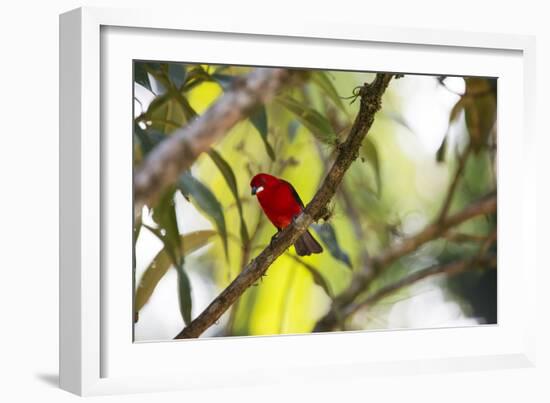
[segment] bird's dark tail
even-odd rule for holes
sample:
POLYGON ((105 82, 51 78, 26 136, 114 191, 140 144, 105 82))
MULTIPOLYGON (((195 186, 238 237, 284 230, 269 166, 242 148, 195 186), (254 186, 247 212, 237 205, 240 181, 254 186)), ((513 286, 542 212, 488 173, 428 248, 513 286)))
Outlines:
POLYGON ((308 231, 304 232, 294 244, 296 252, 299 256, 308 256, 312 254, 317 254, 322 252, 323 250, 322 246, 318 243, 308 231))

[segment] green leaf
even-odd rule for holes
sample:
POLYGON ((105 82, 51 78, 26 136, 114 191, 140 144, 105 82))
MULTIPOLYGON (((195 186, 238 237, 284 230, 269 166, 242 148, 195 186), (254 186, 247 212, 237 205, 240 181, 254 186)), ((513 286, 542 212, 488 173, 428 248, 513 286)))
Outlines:
POLYGON ((464 108, 466 123, 470 137, 470 141, 476 153, 487 143, 487 139, 495 123, 497 110, 496 106, 496 98, 492 89, 491 83, 488 79, 478 78, 466 78, 466 95, 467 101, 464 108))
POLYGON ((197 116, 196 112, 192 107, 186 97, 182 93, 182 87, 185 80, 185 73, 182 69, 178 75, 176 68, 179 66, 172 64, 164 64, 162 73, 154 77, 158 80, 166 87, 170 97, 178 103, 184 114, 185 120, 186 122, 197 116), (174 77, 171 76, 170 70, 174 73, 174 77), (173 77, 175 81, 172 80, 173 77))
POLYGON ((306 127, 317 139, 323 143, 333 145, 337 145, 337 137, 329 121, 317 111, 301 103, 289 96, 282 96, 277 98, 277 102, 282 105, 296 116, 300 123, 306 127))
POLYGON ((439 163, 444 162, 446 153, 447 145, 447 136, 446 134, 440 146, 437 151, 436 156, 436 161, 439 163))
POLYGON ((181 254, 182 244, 181 238, 179 232, 175 208, 174 195, 174 189, 168 189, 161 197, 158 203, 154 206, 152 215, 153 219, 158 225, 159 229, 154 229, 147 227, 149 229, 163 242, 164 247, 163 249, 169 257, 172 264, 181 269, 183 269, 183 263, 184 259, 181 254))
POLYGON ((154 82, 156 86, 155 90, 156 90, 158 96, 166 92, 166 88, 164 84, 158 80, 158 76, 161 72, 163 65, 159 63, 147 62, 136 62, 135 67, 139 72, 139 77, 144 78, 142 79, 148 78, 146 83, 150 86, 148 88, 153 92, 151 83, 154 82), (144 70, 145 74, 142 72, 144 70))
POLYGON ((227 233, 224 213, 221 204, 209 188, 195 178, 189 173, 185 173, 178 179, 178 187, 184 196, 194 202, 195 206, 205 213, 213 222, 221 236, 226 258, 229 259, 227 233))
POLYGON ((243 215, 243 210, 239 194, 236 177, 231 167, 223 157, 214 149, 210 149, 208 153, 210 157, 222 174, 226 182, 234 197, 237 207, 239 213, 240 221, 240 232, 243 245, 248 244, 249 240, 249 236, 243 215))
POLYGON ((154 147, 155 145, 153 141, 148 135, 138 124, 134 124, 134 132, 140 144, 141 150, 143 154, 144 155, 148 154, 154 147))
POLYGON ((189 102, 186 97, 181 94, 178 90, 174 89, 172 89, 171 93, 172 93, 174 97, 181 107, 183 111, 186 121, 189 121, 194 118, 198 115, 189 102))
POLYGON ((136 123, 134 126, 134 132, 139 142, 143 155, 147 155, 150 151, 167 137, 162 133, 157 130, 149 128, 145 130, 143 129, 136 123))
POLYGON ((145 64, 146 63, 140 62, 134 62, 134 81, 149 90, 152 91, 151 85, 145 64))
POLYGON ((189 71, 188 71, 186 83, 183 88, 184 91, 189 91, 202 83, 206 81, 212 81, 213 77, 209 75, 207 71, 200 65, 196 65, 193 67, 189 66, 189 71))
POLYGON ((163 133, 168 134, 177 128, 182 127, 197 115, 185 96, 181 92, 186 80, 186 73, 184 66, 173 63, 168 64, 162 64, 159 71, 148 70, 155 80, 165 88, 165 92, 161 95, 157 96, 150 104, 145 114, 146 118, 152 122, 154 128, 162 131, 163 133))
POLYGON ((466 103, 464 97, 461 97, 453 106, 450 112, 449 117, 449 122, 448 127, 442 142, 436 153, 436 161, 439 163, 444 162, 447 148, 447 140, 450 128, 452 123, 456 122, 461 113, 464 109, 466 103))
POLYGON ((332 225, 328 223, 322 224, 312 224, 312 227, 319 236, 328 249, 330 254, 336 259, 342 262, 350 269, 352 269, 351 261, 349 256, 340 246, 337 239, 336 233, 332 225))
POLYGON ((373 169, 374 169, 377 187, 377 193, 379 196, 382 190, 381 174, 380 161, 377 149, 373 141, 367 136, 363 142, 362 147, 362 152, 365 157, 370 164, 372 164, 373 169))
POLYGON ((133 225, 133 229, 132 258, 132 264, 133 274, 135 274, 136 266, 136 243, 139 237, 139 235, 141 231, 142 226, 142 222, 141 215, 140 216, 135 218, 134 221, 133 225))
POLYGON ((170 101, 171 99, 170 95, 165 93, 166 94, 159 95, 154 98, 149 105, 145 114, 150 118, 152 118, 155 111, 159 109, 164 106, 164 104, 170 101))
MULTIPOLYGON (((159 228, 155 229, 148 227, 164 244, 164 249, 169 257, 171 262, 179 272, 183 272, 184 257, 181 256, 182 242, 179 232, 175 208, 174 195, 174 189, 165 192, 157 204, 153 209, 153 220, 158 224, 159 228)), ((185 322, 184 310, 182 310, 182 316, 185 322)), ((135 309, 134 313, 138 312, 135 309)))
POLYGON ((461 97, 455 104, 451 110, 449 117, 449 125, 457 120, 460 115, 460 111, 461 113, 464 108, 464 104, 465 104, 464 98, 461 97))
POLYGON ((177 63, 168 63, 167 70, 168 75, 171 81, 174 85, 178 89, 182 87, 186 80, 186 70, 185 65, 177 63))
POLYGON ((230 75, 218 73, 213 73, 210 77, 216 81, 222 88, 225 91, 229 90, 235 78, 235 77, 230 75))
POLYGON ((162 239, 169 251, 176 260, 173 263, 178 264, 178 257, 180 249, 180 236, 177 221, 174 198, 174 189, 172 188, 164 192, 158 202, 153 208, 152 218, 158 225, 161 231, 162 239))
POLYGON ((288 137, 290 142, 292 143, 296 137, 300 124, 296 119, 294 119, 290 121, 288 125, 288 137))
POLYGON ((186 325, 191 322, 192 303, 191 292, 191 286, 189 278, 182 266, 176 266, 177 275, 178 281, 178 293, 179 307, 183 320, 186 325))
POLYGON ((259 133, 261 137, 268 155, 272 161, 275 161, 275 153, 272 147, 267 138, 268 134, 268 122, 267 113, 265 108, 262 104, 258 109, 250 118, 250 120, 253 125, 259 133))
POLYGON ((343 102, 330 78, 328 73, 323 71, 316 71, 311 74, 311 79, 332 101, 340 110, 346 114, 348 114, 343 102))
MULTIPOLYGON (((158 283, 166 273, 173 263, 171 258, 166 250, 162 249, 155 257, 143 274, 136 289, 135 302, 135 311, 138 312, 147 302, 152 294, 158 283)), ((198 249, 208 244, 216 233, 215 231, 207 230, 189 233, 181 236, 181 249, 179 255, 186 256, 198 249)))
POLYGON ((160 75, 160 73, 155 71, 151 69, 148 69, 148 71, 151 76, 153 82, 155 83, 156 91, 159 96, 167 93, 168 87, 167 82, 164 78, 164 77, 160 75))
POLYGON ((174 98, 173 94, 169 92, 156 97, 150 104, 145 114, 147 119, 152 122, 152 128, 159 130, 165 134, 170 134, 177 127, 183 127, 188 122, 187 113, 184 111, 180 102, 174 98))
POLYGON ((334 295, 328 282, 319 271, 315 267, 299 258, 292 255, 290 255, 306 269, 310 273, 315 284, 321 287, 330 298, 333 299, 334 295))

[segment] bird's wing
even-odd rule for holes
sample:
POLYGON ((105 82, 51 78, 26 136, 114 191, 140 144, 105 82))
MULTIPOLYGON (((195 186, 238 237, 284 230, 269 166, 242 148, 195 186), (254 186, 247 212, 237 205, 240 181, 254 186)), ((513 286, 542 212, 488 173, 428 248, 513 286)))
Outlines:
POLYGON ((284 180, 281 180, 281 183, 282 182, 289 186, 294 197, 297 202, 299 203, 302 208, 305 208, 304 204, 294 187, 288 182, 284 180))

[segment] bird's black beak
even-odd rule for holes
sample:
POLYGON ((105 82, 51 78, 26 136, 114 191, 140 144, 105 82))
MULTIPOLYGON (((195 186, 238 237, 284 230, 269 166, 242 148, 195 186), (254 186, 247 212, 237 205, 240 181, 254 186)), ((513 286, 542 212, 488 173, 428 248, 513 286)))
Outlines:
POLYGON ((253 186, 252 185, 251 191, 251 195, 256 195, 257 191, 257 187, 253 186))

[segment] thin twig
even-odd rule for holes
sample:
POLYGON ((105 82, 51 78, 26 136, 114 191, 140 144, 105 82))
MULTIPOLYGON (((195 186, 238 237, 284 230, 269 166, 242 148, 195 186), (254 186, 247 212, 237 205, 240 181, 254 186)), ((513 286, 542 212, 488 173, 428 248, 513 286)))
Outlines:
POLYGON ((404 277, 399 280, 380 289, 360 302, 348 305, 341 314, 345 317, 349 317, 360 309, 373 305, 387 296, 403 288, 413 284, 428 277, 441 274, 451 275, 467 271, 479 266, 485 266, 489 268, 496 268, 497 257, 493 254, 491 255, 485 255, 473 258, 459 260, 448 263, 435 265, 415 272, 409 275, 404 277))
POLYGON ((470 242, 478 242, 486 240, 486 236, 470 234, 457 232, 449 231, 442 236, 447 240, 451 242, 461 243, 470 242))
POLYGON ((497 263, 497 259, 496 255, 487 253, 489 249, 497 239, 497 232, 495 229, 487 236, 481 238, 482 243, 477 253, 472 257, 442 264, 438 264, 418 271, 403 278, 378 290, 360 302, 348 305, 340 315, 345 318, 349 317, 360 309, 373 305, 387 296, 401 289, 428 277, 440 274, 452 275, 481 266, 485 266, 489 268, 496 268, 497 263))

